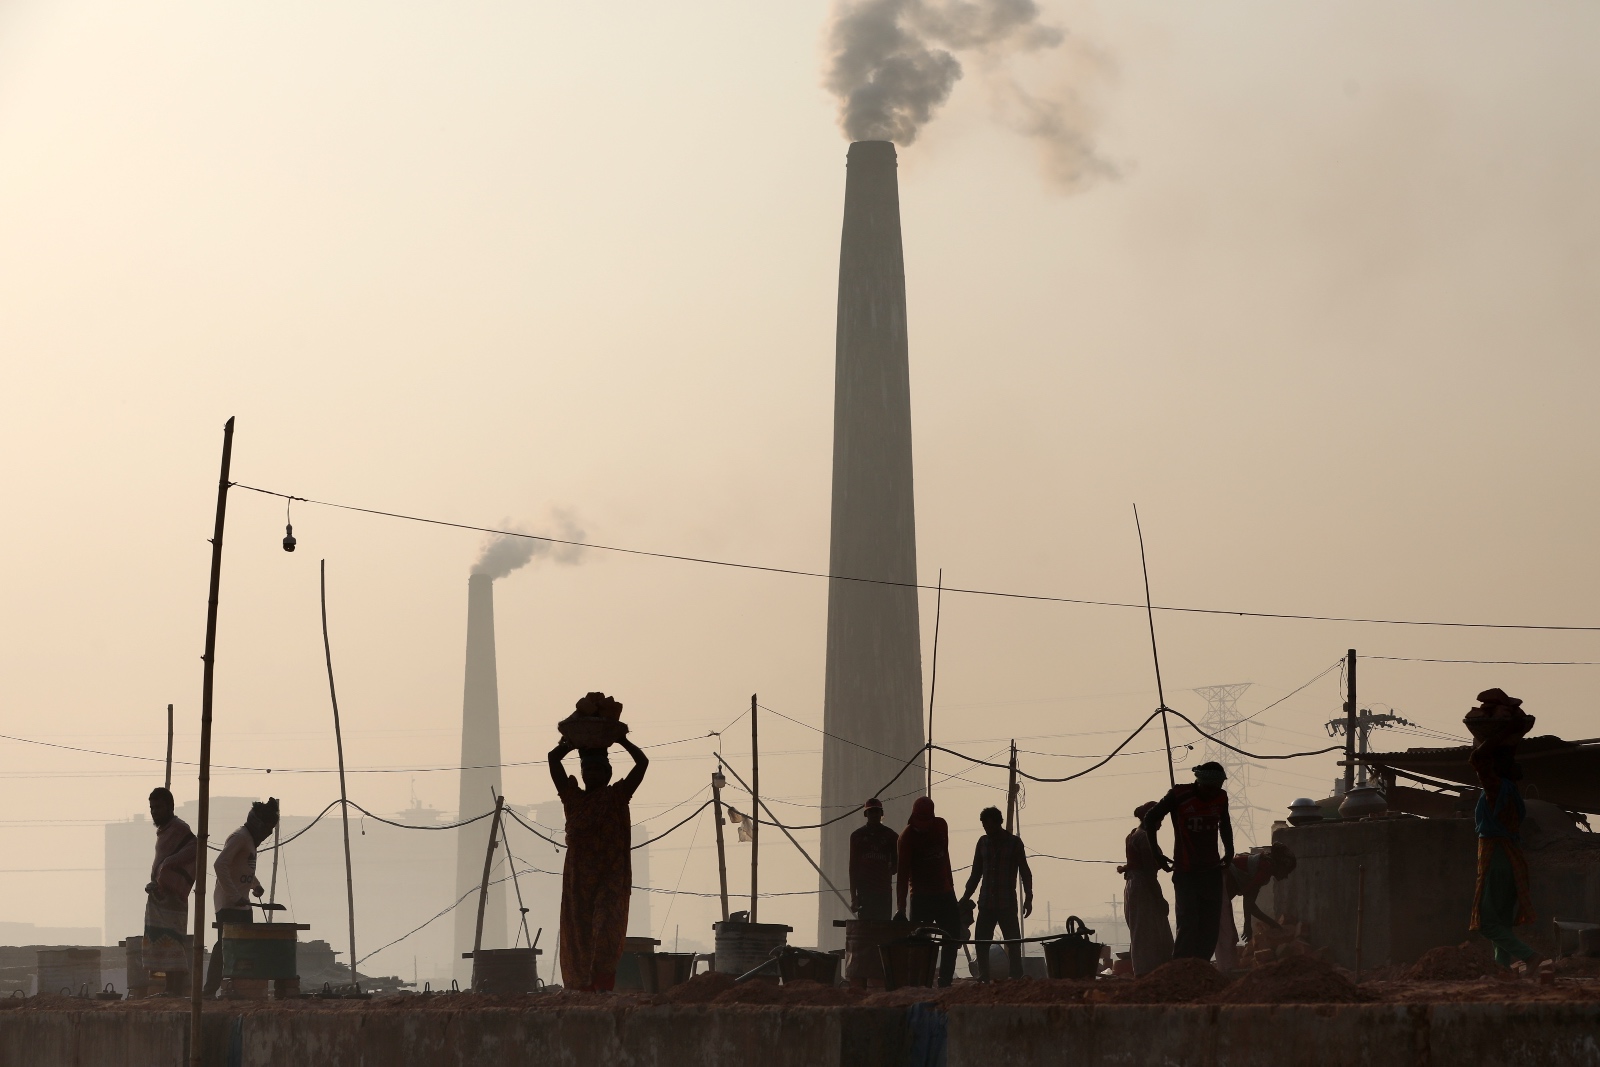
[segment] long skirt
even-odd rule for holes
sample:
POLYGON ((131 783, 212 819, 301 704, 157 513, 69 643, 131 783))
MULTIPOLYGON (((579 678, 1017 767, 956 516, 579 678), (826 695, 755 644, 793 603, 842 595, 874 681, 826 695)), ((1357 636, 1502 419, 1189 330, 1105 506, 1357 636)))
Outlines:
POLYGON ((186 972, 191 968, 192 961, 185 932, 188 922, 188 896, 173 900, 159 899, 154 894, 147 898, 142 946, 142 965, 148 971, 161 973, 186 972))
POLYGON ((1169 920, 1169 906, 1154 872, 1138 872, 1125 875, 1124 910, 1130 933, 1130 958, 1136 977, 1147 973, 1172 959, 1173 936, 1169 920))

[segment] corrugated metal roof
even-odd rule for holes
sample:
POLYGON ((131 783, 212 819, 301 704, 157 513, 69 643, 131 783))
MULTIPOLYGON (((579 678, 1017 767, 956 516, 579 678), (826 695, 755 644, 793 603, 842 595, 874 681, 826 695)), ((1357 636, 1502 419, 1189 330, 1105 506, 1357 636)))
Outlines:
MULTIPOLYGON (((1570 810, 1600 814, 1600 740, 1568 741, 1550 734, 1526 739, 1518 746, 1517 759, 1525 775, 1520 783, 1525 795, 1550 802, 1570 810)), ((1371 767, 1390 768, 1443 782, 1477 786, 1477 780, 1469 761, 1470 745, 1445 748, 1413 748, 1401 752, 1369 753, 1357 758, 1371 767)))

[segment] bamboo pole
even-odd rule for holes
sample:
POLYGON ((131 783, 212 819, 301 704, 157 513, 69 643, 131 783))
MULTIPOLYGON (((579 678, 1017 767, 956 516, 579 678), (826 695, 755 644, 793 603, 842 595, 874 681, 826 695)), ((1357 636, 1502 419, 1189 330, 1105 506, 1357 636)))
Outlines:
POLYGON ((170 702, 167 706, 167 742, 165 768, 165 787, 170 791, 171 786, 174 728, 174 707, 170 702))
POLYGON ((760 808, 759 791, 759 755, 757 717, 757 695, 752 693, 750 714, 751 718, 752 750, 752 779, 750 787, 752 803, 751 835, 752 839, 750 905, 749 912, 751 924, 757 922, 758 894, 759 836, 760 819, 756 816, 760 808))
MULTIPOLYGON (((521 920, 522 937, 528 942, 529 948, 533 948, 532 938, 528 931, 527 916, 529 909, 525 906, 523 898, 520 892, 520 883, 518 879, 515 859, 510 846, 508 828, 502 819, 500 826, 501 840, 507 852, 507 859, 518 903, 521 920)), ((512 947, 515 948, 515 936, 512 947)), ((491 795, 496 795, 492 788, 491 795)))
POLYGON ((927 747, 925 751, 926 786, 926 794, 931 800, 933 771, 932 765, 934 732, 934 712, 936 693, 940 626, 942 611, 942 567, 938 573, 938 583, 936 597, 936 620, 933 642, 932 665, 927 722, 927 747))
POLYGON ((473 988, 476 988, 476 967, 478 954, 481 950, 487 895, 492 867, 493 853, 498 843, 497 838, 499 831, 504 803, 504 797, 497 795, 495 808, 487 846, 477 910, 473 949, 471 956, 474 975, 473 988))
POLYGON ((1156 639, 1145 549, 1136 504, 1134 511, 1141 555, 1141 563, 1146 597, 1147 615, 1151 640, 1154 668, 1158 691, 1158 696, 1169 775, 1169 785, 1175 788, 1175 773, 1170 736, 1170 730, 1159 663, 1159 657, 1156 639))
POLYGON ((324 639, 325 656, 335 730, 340 787, 340 798, 346 872, 349 945, 349 961, 353 990, 359 992, 355 930, 353 880, 348 822, 348 806, 345 770, 342 747, 342 733, 331 659, 331 647, 327 625, 325 559, 319 565, 322 631, 324 639))
POLYGON ((724 923, 729 919, 729 898, 724 836, 724 821, 721 788, 725 785, 726 780, 720 769, 713 771, 711 778, 713 795, 722 916, 724 923))
POLYGON ((204 977, 206 860, 209 819, 210 756, 213 712, 215 650, 225 517, 231 465, 234 418, 230 417, 225 424, 212 547, 202 686, 202 712, 198 780, 198 813, 196 831, 196 875, 193 889, 195 906, 191 972, 191 1008, 189 1053, 190 1067, 202 1067, 202 1018, 204 977))
MULTIPOLYGON (((807 861, 817 872, 827 886, 840 900, 853 915, 857 911, 845 896, 834 884, 820 866, 799 843, 788 830, 773 814, 764 802, 758 802, 760 811, 765 811, 772 822, 789 840, 807 861)), ((743 780, 732 767, 722 764, 741 784, 745 784, 743 780)), ((753 825, 759 825, 757 816, 753 812, 751 817, 753 825)))

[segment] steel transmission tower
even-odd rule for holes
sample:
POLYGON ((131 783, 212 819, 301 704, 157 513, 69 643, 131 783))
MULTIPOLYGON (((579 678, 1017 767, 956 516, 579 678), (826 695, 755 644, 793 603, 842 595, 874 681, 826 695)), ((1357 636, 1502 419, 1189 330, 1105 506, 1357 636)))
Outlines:
MULTIPOLYGON (((1226 787, 1232 802, 1230 806, 1235 835, 1252 847, 1256 842, 1253 821, 1253 810, 1248 793, 1250 766, 1240 755, 1208 740, 1205 744, 1202 761, 1215 761, 1225 768, 1228 778, 1226 787)), ((1206 733, 1240 747, 1244 747, 1247 727, 1240 722, 1241 717, 1237 705, 1238 700, 1253 683, 1248 682, 1197 688, 1192 691, 1207 702, 1207 711, 1201 726, 1206 733)))

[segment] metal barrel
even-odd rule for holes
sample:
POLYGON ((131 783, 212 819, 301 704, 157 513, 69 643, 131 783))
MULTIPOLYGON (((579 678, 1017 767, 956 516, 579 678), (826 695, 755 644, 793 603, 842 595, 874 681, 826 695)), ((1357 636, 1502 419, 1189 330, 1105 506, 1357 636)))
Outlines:
POLYGON ((502 994, 535 992, 538 988, 537 957, 543 950, 526 948, 490 950, 481 949, 474 955, 472 987, 475 992, 502 994))
POLYGON ((846 932, 845 957, 845 977, 852 985, 882 988, 884 976, 879 947, 886 942, 906 937, 914 927, 912 923, 887 920, 849 920, 844 923, 846 932))
POLYGON ((770 960, 774 949, 787 944, 787 934, 793 929, 787 925, 738 922, 729 921, 712 924, 715 934, 715 969, 720 972, 741 975, 770 960))
POLYGON ((244 924, 224 923, 222 929, 223 977, 253 980, 298 978, 296 943, 297 929, 296 924, 244 924))

